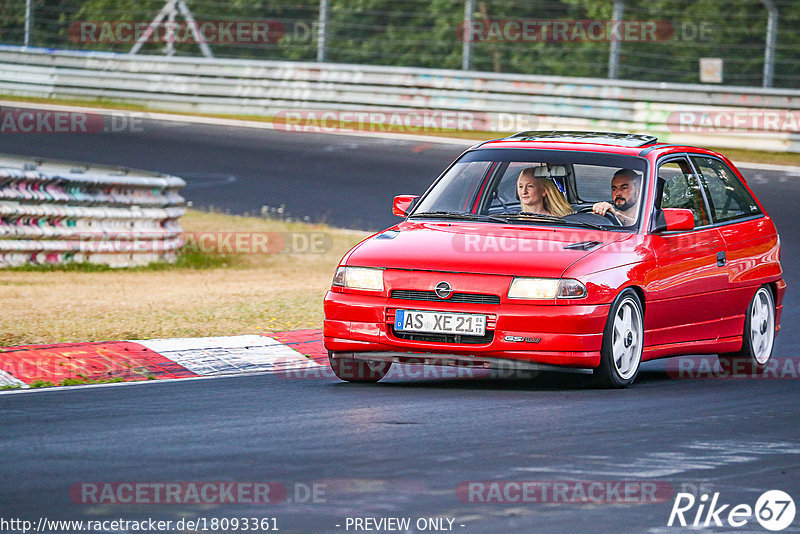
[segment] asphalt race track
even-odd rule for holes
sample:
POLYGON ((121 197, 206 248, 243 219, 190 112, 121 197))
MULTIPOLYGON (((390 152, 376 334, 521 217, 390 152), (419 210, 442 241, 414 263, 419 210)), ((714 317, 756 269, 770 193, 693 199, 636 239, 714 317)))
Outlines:
MULTIPOLYGON (((419 518, 450 518, 437 532, 489 533, 520 532, 684 532, 666 525, 678 491, 718 497, 718 505, 731 504, 720 516, 724 521, 734 504, 754 506, 761 493, 777 488, 790 494, 800 508, 800 376, 786 372, 779 378, 741 379, 678 379, 664 361, 645 364, 634 387, 621 391, 593 390, 580 375, 553 374, 513 379, 403 377, 372 386, 347 384, 327 377, 293 378, 267 375, 51 390, 0 395, 0 514, 5 518, 90 519, 275 518, 280 532, 355 532, 347 518, 411 518, 412 529, 419 518), (114 482, 207 482, 282 483, 288 495, 277 504, 80 504, 73 502, 75 484, 114 482), (519 492, 506 491, 505 502, 478 502, 489 493, 465 494, 465 482, 509 490, 519 481, 539 481, 544 488, 569 487, 561 496, 537 494, 520 503, 519 492), (621 499, 611 490, 644 484, 657 488, 656 498, 621 499), (603 498, 580 503, 574 488, 587 488, 599 481, 603 498)), ((240 213, 283 204, 291 215, 356 228, 374 229, 392 224, 391 197, 397 193, 419 193, 463 147, 391 140, 246 130, 147 121, 140 132, 86 135, 0 135, 0 152, 125 165, 186 176, 185 196, 197 205, 210 205, 240 213)), ((798 365, 799 228, 796 215, 800 177, 787 172, 743 170, 781 232, 787 295, 775 356, 798 365)), ((709 527, 702 532, 766 532, 752 516, 744 527, 709 527)), ((800 532, 800 516, 784 532, 800 532)), ((684 515, 694 521, 697 505, 684 515)))
POLYGON ((56 134, 17 133, 0 135, 0 152, 124 166, 170 173, 184 178, 188 183, 181 193, 197 207, 212 207, 237 213, 260 213, 262 206, 277 207, 283 204, 289 216, 331 223, 336 226, 379 230, 398 221, 391 213, 392 197, 398 194, 421 194, 439 174, 466 146, 452 146, 422 142, 408 143, 377 137, 358 137, 310 134, 145 120, 130 133, 56 134))

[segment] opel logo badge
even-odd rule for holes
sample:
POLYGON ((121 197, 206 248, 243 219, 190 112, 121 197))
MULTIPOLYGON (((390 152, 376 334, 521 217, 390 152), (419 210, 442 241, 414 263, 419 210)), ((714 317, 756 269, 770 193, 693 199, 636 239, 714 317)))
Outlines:
POLYGON ((435 294, 441 299, 448 299, 452 295, 453 291, 449 283, 444 281, 438 283, 435 287, 435 294))

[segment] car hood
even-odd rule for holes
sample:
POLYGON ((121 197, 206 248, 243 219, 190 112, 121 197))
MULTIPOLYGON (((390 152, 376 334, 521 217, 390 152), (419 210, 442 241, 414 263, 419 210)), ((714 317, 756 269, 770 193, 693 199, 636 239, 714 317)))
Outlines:
POLYGON ((587 255, 597 251, 614 242, 631 236, 626 233, 556 226, 524 226, 486 223, 425 221, 421 222, 406 221, 367 239, 352 250, 343 260, 347 265, 371 267, 526 276, 560 277, 566 268, 587 255))

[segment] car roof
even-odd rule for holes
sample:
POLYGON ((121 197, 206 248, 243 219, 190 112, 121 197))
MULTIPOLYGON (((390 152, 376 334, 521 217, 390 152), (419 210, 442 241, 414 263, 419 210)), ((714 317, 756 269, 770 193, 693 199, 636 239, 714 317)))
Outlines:
POLYGON ((504 138, 483 142, 471 148, 511 148, 557 150, 575 150, 601 152, 644 157, 652 152, 652 157, 657 157, 664 153, 681 152, 693 152, 720 155, 712 151, 695 146, 659 143, 657 137, 649 135, 614 132, 600 132, 548 130, 544 131, 523 131, 504 138))

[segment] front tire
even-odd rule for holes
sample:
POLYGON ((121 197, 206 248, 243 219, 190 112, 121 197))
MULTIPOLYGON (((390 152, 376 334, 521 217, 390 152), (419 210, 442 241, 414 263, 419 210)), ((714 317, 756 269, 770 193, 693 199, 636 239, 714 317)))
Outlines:
POLYGON ((601 359, 599 367, 594 370, 594 375, 601 386, 609 388, 625 388, 631 385, 638 374, 643 350, 644 331, 642 305, 638 296, 634 291, 629 289, 622 292, 612 304, 604 330, 601 351, 601 359))
POLYGON ((767 286, 761 286, 755 294, 748 307, 744 325, 742 347, 738 352, 718 354, 721 367, 728 374, 750 375, 763 373, 768 364, 773 352, 775 336, 775 310, 774 299, 770 290, 767 286))
POLYGON ((334 373, 339 379, 350 382, 357 383, 375 383, 382 379, 387 373, 391 366, 391 362, 378 361, 360 360, 337 353, 329 351, 329 362, 334 373))

